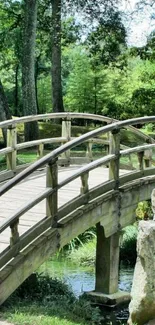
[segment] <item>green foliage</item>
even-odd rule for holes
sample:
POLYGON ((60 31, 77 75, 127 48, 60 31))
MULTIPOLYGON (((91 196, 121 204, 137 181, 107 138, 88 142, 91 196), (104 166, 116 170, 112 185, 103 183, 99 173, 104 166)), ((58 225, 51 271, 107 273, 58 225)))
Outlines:
POLYGON ((137 225, 132 225, 134 226, 129 226, 124 229, 121 243, 120 248, 120 261, 121 261, 125 264, 135 265, 137 253, 136 252, 136 243, 137 239, 138 229, 137 225))
POLYGON ((41 74, 40 73, 38 80, 38 100, 39 112, 37 113, 44 114, 50 112, 51 112, 52 103, 51 92, 51 82, 50 77, 49 75, 41 74))
MULTIPOLYGON (((122 234, 122 236, 120 244, 120 261, 126 264, 134 265, 135 263, 137 254, 136 253, 136 244, 138 229, 137 225, 132 225, 134 226, 129 226, 123 229, 122 234)), ((76 249, 70 252, 68 256, 68 258, 72 260, 71 261, 80 265, 87 266, 91 266, 95 264, 96 248, 96 238, 93 238, 95 239, 89 241, 82 246, 80 246, 76 249)))
POLYGON ((148 133, 153 132, 155 127, 153 123, 147 123, 147 125, 146 123, 142 129, 142 131, 145 131, 143 132, 148 133))
POLYGON ((144 220, 152 219, 152 214, 153 216, 151 205, 151 201, 150 200, 148 201, 139 202, 138 204, 138 208, 137 206, 136 213, 137 219, 144 220))
MULTIPOLYGON (((114 4, 100 0, 97 4, 91 1, 83 2, 72 1, 68 0, 66 3, 62 2, 63 8, 68 14, 63 16, 62 25, 62 79, 65 110, 103 114, 107 115, 113 118, 124 119, 136 116, 151 115, 155 115, 155 84, 154 77, 155 73, 154 48, 154 32, 152 32, 148 38, 146 46, 142 48, 133 48, 127 49, 126 40, 126 31, 120 14, 114 4), (85 18, 85 25, 78 22, 73 18, 73 14, 78 5, 78 11, 83 10, 83 14, 85 18), (87 29, 86 22, 96 19, 92 29, 87 29), (102 2, 102 8, 99 6, 102 2)), ((21 86, 22 82, 21 67, 23 13, 20 1, 7 1, 5 0, 0 3, 0 39, 1 43, 0 56, 0 67, 2 79, 12 114, 20 116, 23 114, 22 109, 22 101, 21 86)), ((38 4, 38 20, 36 46, 36 51, 35 55, 36 59, 35 73, 38 101, 38 113, 52 112, 51 61, 51 46, 50 35, 52 26, 51 13, 49 2, 40 0, 38 4)))
MULTIPOLYGON (((73 251, 73 257, 74 255, 74 251, 81 246, 83 247, 83 250, 85 250, 85 246, 87 246, 87 244, 91 243, 92 239, 96 238, 96 229, 97 228, 93 227, 87 230, 83 233, 76 237, 72 240, 66 245, 64 247, 60 253, 61 255, 61 252, 70 252, 71 255, 73 251)), ((89 256, 88 259, 89 261, 89 256)))
POLYGON ((81 246, 83 247, 79 247, 75 250, 72 250, 68 256, 68 257, 73 263, 77 263, 79 265, 87 266, 91 266, 95 264, 96 246, 96 239, 94 238, 93 240, 89 241, 83 245, 81 246))
POLYGON ((126 45, 126 31, 121 19, 120 13, 117 10, 117 12, 111 8, 109 12, 108 11, 107 16, 103 17, 99 20, 99 23, 96 29, 89 34, 86 43, 88 47, 90 55, 91 55, 94 60, 92 60, 93 62, 93 66, 100 65, 101 63, 105 65, 109 65, 109 63, 116 63, 117 60, 119 56, 122 52, 122 48, 127 46, 126 45))
POLYGON ((72 70, 68 78, 67 85, 67 95, 64 102, 67 109, 68 110, 82 112, 87 112, 89 106, 89 109, 90 113, 93 109, 93 79, 90 62, 89 63, 88 57, 84 48, 80 47, 76 48, 78 49, 72 51, 71 55, 72 65, 72 70))
POLYGON ((50 278, 49 276, 45 276, 36 274, 32 274, 15 292, 12 296, 8 299, 3 308, 3 317, 8 314, 9 310, 11 313, 11 321, 15 316, 18 320, 17 316, 21 317, 22 312, 22 319, 23 323, 27 322, 28 318, 33 319, 33 324, 38 324, 43 325, 48 323, 49 317, 52 324, 73 324, 74 321, 76 325, 77 324, 94 324, 97 322, 99 325, 102 318, 98 308, 92 308, 90 302, 86 300, 86 298, 82 297, 79 299, 76 298, 73 293, 70 289, 66 284, 59 281, 59 280, 50 278), (53 323, 53 319, 58 318, 57 322, 53 323), (18 315, 17 314, 16 309, 18 308, 18 315), (38 322, 40 318, 40 322, 38 322))

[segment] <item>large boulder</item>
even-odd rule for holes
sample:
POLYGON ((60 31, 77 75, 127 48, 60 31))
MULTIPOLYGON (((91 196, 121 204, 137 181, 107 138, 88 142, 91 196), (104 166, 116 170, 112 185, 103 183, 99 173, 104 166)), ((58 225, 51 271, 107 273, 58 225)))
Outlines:
POLYGON ((134 275, 132 288, 131 293, 131 301, 129 306, 129 310, 130 316, 128 322, 130 325, 134 323, 139 324, 137 325, 142 325, 146 323, 155 318, 155 221, 141 221, 139 224, 139 231, 137 241, 137 260, 134 275))

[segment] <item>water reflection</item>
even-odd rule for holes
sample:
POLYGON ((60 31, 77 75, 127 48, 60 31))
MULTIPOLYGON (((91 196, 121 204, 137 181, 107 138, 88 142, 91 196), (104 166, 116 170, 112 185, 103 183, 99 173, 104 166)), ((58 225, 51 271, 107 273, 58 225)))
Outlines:
MULTIPOLYGON (((74 293, 77 297, 85 291, 89 291, 94 290, 95 284, 95 267, 91 268, 83 267, 73 264, 69 261, 63 259, 59 260, 54 260, 48 261, 42 265, 39 271, 52 277, 52 278, 56 278, 60 279, 68 284, 71 288, 74 293)), ((104 317, 103 325, 118 325, 122 324, 122 325, 126 323, 129 315, 128 312, 128 305, 119 307, 113 309, 100 306, 102 314, 104 317)), ((132 283, 133 275, 133 268, 121 266, 120 270, 119 279, 119 289, 125 291, 130 291, 132 283)))
MULTIPOLYGON (((93 268, 82 267, 71 263, 66 260, 62 259, 64 260, 54 260, 48 261, 43 264, 39 270, 39 271, 49 275, 53 278, 57 278, 62 280, 66 282, 72 289, 75 295, 78 296, 85 291, 89 291, 94 290, 95 284, 95 269, 93 268)), ((129 291, 131 290, 132 281, 133 277, 133 268, 127 267, 129 268, 121 267, 120 271, 119 280, 119 288, 120 290, 129 291)))

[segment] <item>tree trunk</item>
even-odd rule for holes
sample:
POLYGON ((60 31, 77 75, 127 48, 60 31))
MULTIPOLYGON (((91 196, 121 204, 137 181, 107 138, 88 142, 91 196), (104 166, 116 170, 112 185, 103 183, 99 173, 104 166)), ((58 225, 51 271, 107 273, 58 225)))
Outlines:
POLYGON ((52 40, 52 90, 53 108, 53 112, 62 112, 64 111, 63 100, 62 91, 61 70, 61 0, 51 0, 52 8, 52 36, 51 34, 52 40))
MULTIPOLYGON (((8 104, 7 99, 5 95, 5 94, 1 80, 0 81, 0 121, 4 121, 8 119, 11 119, 12 118, 11 115, 8 104)), ((3 129, 3 136, 5 144, 6 144, 6 131, 7 130, 3 129)))
POLYGON ((15 93, 14 97, 15 95, 14 99, 15 107, 14 112, 15 116, 19 116, 18 105, 19 102, 18 97, 18 76, 19 68, 19 64, 17 64, 15 71, 15 93))
POLYGON ((36 58, 35 67, 35 85, 36 99, 37 110, 37 114, 41 113, 40 112, 38 98, 38 90, 37 85, 38 77, 39 63, 39 58, 36 58))
MULTIPOLYGON (((35 89, 35 50, 36 34, 37 12, 37 0, 24 0, 24 20, 23 41, 23 45, 22 68, 22 83, 23 105, 23 111, 24 115, 33 115, 37 114, 36 92, 35 89)), ((37 122, 25 123, 25 141, 33 140, 38 138, 38 127, 37 122)))

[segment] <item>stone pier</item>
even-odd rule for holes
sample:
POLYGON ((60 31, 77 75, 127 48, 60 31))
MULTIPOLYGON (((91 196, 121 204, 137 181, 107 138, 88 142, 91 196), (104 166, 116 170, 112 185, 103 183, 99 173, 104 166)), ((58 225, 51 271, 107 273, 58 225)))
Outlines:
POLYGON ((121 303, 130 301, 130 294, 127 292, 119 291, 118 286, 119 259, 119 232, 118 232, 111 236, 107 238, 105 236, 103 227, 99 222, 96 227, 97 231, 97 235, 96 258, 96 272, 95 291, 87 293, 92 301, 96 303, 102 304, 110 306, 115 306, 121 303))

